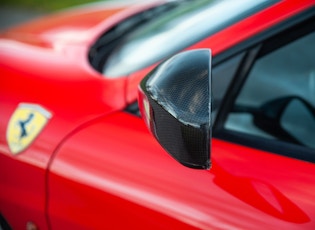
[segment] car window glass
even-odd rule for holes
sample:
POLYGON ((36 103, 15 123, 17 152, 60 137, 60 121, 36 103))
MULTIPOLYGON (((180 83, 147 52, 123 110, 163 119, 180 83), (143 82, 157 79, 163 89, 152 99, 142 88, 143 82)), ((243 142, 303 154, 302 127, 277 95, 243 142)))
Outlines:
POLYGON ((312 108, 307 107, 307 103, 303 103, 303 101, 296 99, 298 98, 293 98, 286 107, 281 118, 280 123, 284 130, 290 133, 295 138, 299 141, 307 146, 311 146, 311 147, 315 148, 314 134, 315 126, 315 114, 312 108))
POLYGON ((240 132, 269 139, 276 139, 313 148, 315 148, 315 77, 315 32, 313 32, 259 58, 254 64, 250 72, 244 85, 236 99, 233 109, 229 114, 225 124, 226 129, 240 132))
POLYGON ((218 111, 223 99, 230 84, 240 64, 240 63, 243 58, 245 53, 243 52, 222 62, 219 64, 215 65, 212 69, 212 92, 213 96, 212 105, 212 121, 214 122, 218 111))

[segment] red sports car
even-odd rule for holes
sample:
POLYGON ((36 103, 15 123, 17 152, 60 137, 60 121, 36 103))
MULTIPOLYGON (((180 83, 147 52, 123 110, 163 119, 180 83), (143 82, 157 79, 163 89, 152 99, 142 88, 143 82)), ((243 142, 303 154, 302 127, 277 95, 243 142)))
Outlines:
POLYGON ((67 10, 0 32, 0 229, 223 229, 315 229, 315 0, 309 0, 172 0, 174 1, 111 2, 97 3, 67 10))

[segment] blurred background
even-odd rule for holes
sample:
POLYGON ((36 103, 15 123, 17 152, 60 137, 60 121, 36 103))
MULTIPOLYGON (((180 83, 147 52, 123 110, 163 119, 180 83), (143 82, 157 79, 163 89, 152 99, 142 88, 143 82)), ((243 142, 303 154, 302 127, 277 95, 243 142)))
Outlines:
POLYGON ((0 5, 0 30, 2 30, 9 27, 24 21, 32 19, 48 13, 50 13, 70 7, 82 4, 91 3, 89 2, 103 1, 101 0, 1 0, 0 5))

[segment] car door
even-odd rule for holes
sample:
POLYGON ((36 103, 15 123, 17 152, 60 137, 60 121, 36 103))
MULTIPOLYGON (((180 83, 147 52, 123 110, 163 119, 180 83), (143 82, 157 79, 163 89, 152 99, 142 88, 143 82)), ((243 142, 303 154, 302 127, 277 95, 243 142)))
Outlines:
MULTIPOLYGON (((234 71, 218 73, 225 78, 232 78, 229 87, 216 89, 220 84, 220 76, 213 75, 214 99, 214 104, 221 109, 215 109, 214 137, 224 141, 218 151, 214 141, 212 155, 215 162, 214 169, 221 165, 218 160, 224 158, 230 162, 230 168, 225 169, 233 175, 244 175, 251 171, 252 176, 242 179, 233 177, 222 183, 222 187, 247 203, 287 222, 292 222, 290 228, 296 228, 295 223, 310 223, 306 229, 313 229, 312 217, 314 217, 315 197, 309 190, 314 191, 314 186, 311 178, 315 171, 315 53, 315 35, 314 16, 310 16, 309 12, 305 12, 292 20, 281 24, 272 29, 246 41, 247 48, 232 57, 236 60, 242 54, 242 61, 238 62, 234 71), (226 152, 247 162, 245 169, 235 166, 238 162, 230 156, 226 157, 226 152), (238 186, 248 187, 240 193, 238 186), (242 184, 246 179, 251 181, 250 185, 242 184), (266 185, 256 187, 257 183, 266 185), (258 193, 253 197, 254 190, 258 193), (221 92, 226 92, 223 97, 221 92), (263 177, 258 176, 262 173, 263 177)), ((276 222, 269 222, 272 227, 276 222)), ((233 58, 227 58, 230 62, 233 58)))

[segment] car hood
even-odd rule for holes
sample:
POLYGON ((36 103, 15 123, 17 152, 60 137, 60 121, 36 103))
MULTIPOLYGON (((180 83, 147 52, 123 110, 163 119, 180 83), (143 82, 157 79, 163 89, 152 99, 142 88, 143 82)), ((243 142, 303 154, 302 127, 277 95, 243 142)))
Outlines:
POLYGON ((58 12, 51 15, 49 14, 44 17, 27 22, 6 30, 2 32, 1 37, 7 39, 13 40, 29 44, 48 48, 51 47, 58 47, 70 44, 72 45, 77 44, 90 44, 108 29, 127 17, 145 9, 162 3, 162 1, 108 1, 106 2, 88 4, 58 12))
POLYGON ((96 40, 100 35, 120 21, 146 8, 159 3, 150 1, 149 3, 125 4, 118 4, 108 3, 89 5, 61 12, 55 15, 48 15, 44 18, 38 19, 4 31, 0 36, 0 83, 0 108, 2 108, 0 124, 0 148, 3 154, 12 155, 7 146, 6 135, 7 126, 15 110, 25 103, 45 108, 52 116, 49 122, 35 143, 31 144, 20 156, 23 161, 27 161, 43 168, 47 167, 49 160, 57 146, 69 135, 79 130, 82 126, 90 121, 118 110, 122 110, 126 105, 125 91, 126 87, 126 78, 118 79, 107 79, 91 67, 87 60, 90 44, 96 40), (40 143, 45 143, 45 149, 40 148, 40 143), (38 153, 35 157, 33 153, 38 153))

